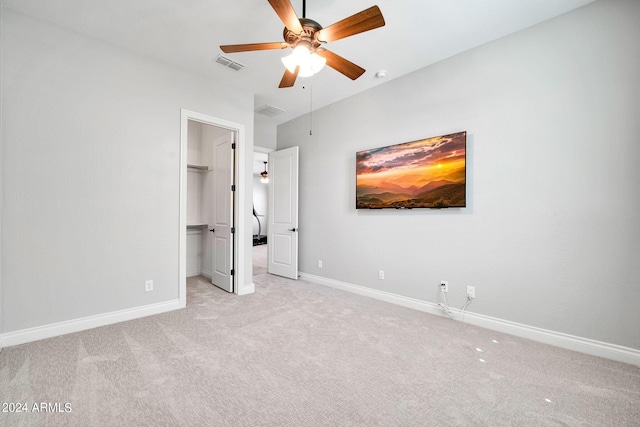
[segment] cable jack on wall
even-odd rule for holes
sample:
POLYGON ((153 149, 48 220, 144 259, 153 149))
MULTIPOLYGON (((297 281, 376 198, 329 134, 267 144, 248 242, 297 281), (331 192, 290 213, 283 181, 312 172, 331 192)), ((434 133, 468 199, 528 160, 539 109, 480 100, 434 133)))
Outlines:
POLYGON ((454 318, 459 314, 463 314, 472 301, 472 297, 467 292, 467 300, 458 312, 453 311, 448 302, 446 294, 448 291, 448 282, 443 281, 440 286, 440 293, 442 296, 442 302, 439 302, 438 305, 443 311, 446 316, 454 318))

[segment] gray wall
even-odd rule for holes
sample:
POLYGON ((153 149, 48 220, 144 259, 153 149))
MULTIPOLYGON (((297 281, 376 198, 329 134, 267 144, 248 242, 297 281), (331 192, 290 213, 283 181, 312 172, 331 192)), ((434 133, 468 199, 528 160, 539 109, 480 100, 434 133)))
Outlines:
POLYGON ((436 303, 440 279, 449 280, 449 303, 460 308, 465 299, 465 285, 475 285, 477 297, 469 311, 536 327, 640 349, 640 221, 640 2, 633 0, 601 1, 389 82, 364 93, 314 112, 313 136, 309 136, 307 116, 278 127, 278 149, 300 145, 300 271, 436 303), (355 209, 355 151, 461 131, 468 130, 468 208, 447 210, 369 211, 355 209), (377 270, 385 270, 385 280, 377 280, 377 270), (317 268, 317 259, 324 261, 324 269, 317 268))
POLYGON ((276 148, 277 140, 277 126, 271 122, 267 121, 267 119, 258 118, 256 117, 254 121, 254 146, 261 147, 274 150, 276 148))
MULTIPOLYGON (((6 332, 177 299, 178 285, 180 107, 245 125, 247 147, 240 147, 240 154, 251 166, 253 151, 253 94, 222 87, 211 81, 99 41, 81 36, 4 9, 2 17, 2 182, 3 186, 1 299, 2 303, 2 332, 6 332), (155 291, 143 292, 146 279, 154 279, 155 291)), ((251 281, 250 249, 245 275, 251 281)), ((249 188, 243 203, 250 207, 252 194, 249 188)), ((251 218, 248 214, 243 226, 250 230, 251 218)), ((245 181, 251 184, 251 170, 249 165, 245 181)), ((251 236, 248 232, 246 244, 250 246, 251 236)))

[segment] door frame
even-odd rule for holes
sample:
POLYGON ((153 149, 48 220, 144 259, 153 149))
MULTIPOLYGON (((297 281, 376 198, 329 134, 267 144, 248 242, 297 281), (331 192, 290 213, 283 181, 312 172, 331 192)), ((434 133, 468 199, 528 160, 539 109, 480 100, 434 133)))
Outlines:
POLYGON ((248 216, 247 205, 243 202, 245 193, 249 187, 246 182, 246 161, 242 151, 245 146, 245 125, 181 108, 180 140, 180 163, 179 167, 180 173, 179 207, 179 304, 181 308, 186 307, 186 242, 187 178, 187 158, 188 124, 189 120, 200 122, 205 124, 227 129, 236 134, 235 176, 236 190, 233 194, 234 208, 234 221, 236 229, 236 243, 234 249, 234 262, 235 280, 234 293, 240 295, 253 293, 253 286, 243 286, 245 282, 244 272, 247 259, 246 237, 247 231, 243 225, 242 219, 248 216))

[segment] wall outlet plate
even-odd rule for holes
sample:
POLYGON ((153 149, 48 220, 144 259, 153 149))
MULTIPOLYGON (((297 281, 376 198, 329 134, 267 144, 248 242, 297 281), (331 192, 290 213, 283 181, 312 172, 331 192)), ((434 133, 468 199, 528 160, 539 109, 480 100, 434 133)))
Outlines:
POLYGON ((475 287, 473 286, 467 286, 467 294, 468 298, 474 299, 475 297, 475 287))
POLYGON ((440 283, 441 288, 444 292, 448 292, 448 281, 444 280, 441 280, 441 285, 440 283))
POLYGON ((146 292, 153 291, 153 280, 149 280, 145 281, 145 290, 146 292))
POLYGON ((380 280, 384 280, 384 271, 380 270, 379 273, 378 277, 380 280))

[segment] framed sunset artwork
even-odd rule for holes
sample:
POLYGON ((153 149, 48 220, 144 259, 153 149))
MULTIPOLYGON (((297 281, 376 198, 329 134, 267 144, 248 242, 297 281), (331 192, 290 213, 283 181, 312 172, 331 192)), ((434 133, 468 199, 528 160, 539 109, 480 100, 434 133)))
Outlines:
POLYGON ((461 208, 466 206, 466 131, 440 136, 394 145, 357 152, 356 157, 356 209, 411 208, 461 208))

